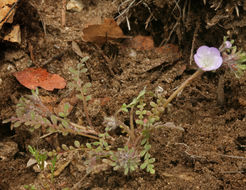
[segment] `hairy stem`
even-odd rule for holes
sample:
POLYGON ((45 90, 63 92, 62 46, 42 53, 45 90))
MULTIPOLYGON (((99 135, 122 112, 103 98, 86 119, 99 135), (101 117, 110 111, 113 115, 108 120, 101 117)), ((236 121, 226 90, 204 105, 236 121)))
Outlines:
POLYGON ((167 100, 163 105, 163 108, 166 108, 169 103, 185 88, 191 81, 203 73, 204 71, 200 69, 198 69, 198 70, 185 81, 184 81, 178 89, 174 92, 173 93, 167 100))
POLYGON ((133 140, 135 139, 134 128, 134 120, 133 116, 134 110, 134 106, 132 106, 130 112, 130 127, 131 133, 133 137, 132 141, 133 140))
POLYGON ((83 108, 86 115, 87 123, 88 121, 89 126, 92 126, 91 120, 90 120, 87 107, 87 102, 85 98, 84 92, 83 91, 81 92, 83 104, 83 108))

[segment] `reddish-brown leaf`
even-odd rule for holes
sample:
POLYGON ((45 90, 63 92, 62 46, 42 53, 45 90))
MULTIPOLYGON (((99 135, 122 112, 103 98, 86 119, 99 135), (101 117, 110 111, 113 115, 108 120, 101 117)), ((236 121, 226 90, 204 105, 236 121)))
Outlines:
POLYGON ((133 48, 137 50, 149 50, 154 49, 154 42, 152 37, 150 36, 144 36, 138 35, 133 38, 128 40, 128 46, 133 48))
POLYGON ((47 90, 51 91, 55 89, 62 89, 66 86, 66 82, 63 78, 56 74, 52 74, 47 72, 45 69, 39 68, 28 68, 22 71, 16 72, 15 71, 14 75, 19 82, 24 86, 30 89, 34 89, 37 87, 41 87, 47 90))
POLYGON ((100 24, 96 24, 88 25, 87 27, 83 29, 82 40, 86 42, 94 42, 100 44, 102 44, 106 42, 106 40, 112 40, 122 38, 127 38, 129 37, 124 35, 122 30, 121 29, 114 20, 115 19, 109 18, 105 18, 104 21, 104 23, 100 24))

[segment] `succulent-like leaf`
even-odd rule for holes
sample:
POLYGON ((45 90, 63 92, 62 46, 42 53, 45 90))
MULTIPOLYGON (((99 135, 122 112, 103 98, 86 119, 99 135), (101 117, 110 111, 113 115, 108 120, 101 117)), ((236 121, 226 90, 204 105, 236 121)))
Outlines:
POLYGON ((81 146, 79 141, 75 140, 77 141, 74 141, 74 144, 76 148, 79 148, 81 146))
POLYGON ((68 151, 70 149, 66 146, 68 145, 62 144, 62 146, 61 146, 63 150, 68 151))

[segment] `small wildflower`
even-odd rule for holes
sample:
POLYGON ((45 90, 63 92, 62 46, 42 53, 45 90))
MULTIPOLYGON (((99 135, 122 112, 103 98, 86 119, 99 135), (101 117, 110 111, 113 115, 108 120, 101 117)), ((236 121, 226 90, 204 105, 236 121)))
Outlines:
POLYGON ((200 46, 202 47, 198 48, 197 52, 194 56, 194 59, 199 68, 203 70, 204 71, 209 71, 218 69, 222 64, 223 60, 221 56, 220 52, 217 48, 205 46, 200 46))
POLYGON ((227 40, 225 40, 219 48, 219 50, 221 53, 227 50, 232 48, 233 41, 231 42, 227 40))

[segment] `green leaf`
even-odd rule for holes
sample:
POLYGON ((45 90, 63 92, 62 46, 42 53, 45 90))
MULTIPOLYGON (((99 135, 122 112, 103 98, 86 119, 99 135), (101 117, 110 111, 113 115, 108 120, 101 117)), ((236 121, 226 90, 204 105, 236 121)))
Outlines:
POLYGON ((69 70, 72 74, 77 74, 77 70, 73 69, 75 68, 70 67, 69 70))
POLYGON ((127 166, 124 171, 124 175, 127 175, 129 171, 129 168, 127 166))
POLYGON ((62 146, 61 146, 63 150, 68 151, 70 149, 66 146, 68 145, 62 144, 62 146))
POLYGON ((41 127, 41 126, 40 122, 39 124, 34 125, 34 129, 37 129, 41 127))
POLYGON ((24 123, 26 126, 30 126, 32 124, 31 121, 27 121, 24 123))
POLYGON ((140 115, 141 113, 141 111, 137 110, 136 113, 136 115, 140 115))
POLYGON ((29 128, 29 130, 31 133, 34 132, 34 128, 29 128))
POLYGON ((147 138, 145 138, 141 141, 141 145, 143 145, 147 142, 147 138))
POLYGON ((146 91, 145 89, 147 88, 145 86, 144 89, 141 91, 140 92, 137 98, 138 99, 143 96, 145 95, 146 91))
POLYGON ((93 85, 89 82, 88 82, 86 83, 85 83, 83 87, 85 88, 89 88, 93 85))
POLYGON ((86 97, 86 101, 88 101, 92 99, 92 97, 93 96, 89 95, 87 96, 86 97))
POLYGON ((155 171, 152 167, 149 172, 152 174, 155 174, 155 171))
POLYGON ((146 151, 147 150, 142 150, 140 153, 140 157, 143 157, 145 155, 146 151))
POLYGON ((145 144, 144 148, 147 152, 151 147, 151 145, 149 144, 145 144))
POLYGON ((79 141, 75 140, 74 143, 75 147, 78 148, 81 146, 79 141))
POLYGON ((69 103, 65 103, 64 106, 64 113, 68 112, 70 105, 69 103))
POLYGON ((108 143, 105 141, 103 141, 103 145, 106 147, 108 147, 108 143))
POLYGON ((115 162, 111 162, 110 166, 111 165, 113 167, 117 165, 115 162))
POLYGON ((150 158, 148 162, 151 164, 155 162, 155 158, 151 158, 151 160, 150 158))
POLYGON ((81 94, 77 94, 76 97, 81 100, 83 100, 83 96, 81 94))
POLYGON ((34 111, 30 111, 31 120, 35 120, 35 112, 34 111))
MULTIPOLYGON (((149 119, 149 121, 151 124, 155 122, 156 119, 153 117, 149 119)), ((158 118, 157 116, 157 120, 160 120, 158 118)))
POLYGON ((78 63, 80 64, 77 64, 77 69, 79 70, 86 65, 82 63, 78 63))
POLYGON ((92 144, 96 146, 100 145, 100 142, 93 142, 92 144))
POLYGON ((23 123, 20 121, 16 121, 18 122, 15 122, 13 126, 16 128, 18 127, 23 123))
POLYGON ((136 122, 136 124, 143 125, 145 123, 141 120, 137 119, 136 122))
POLYGON ((134 165, 131 165, 130 168, 131 173, 133 171, 135 171, 136 167, 135 169, 134 165))
POLYGON ((114 168, 113 166, 113 170, 116 171, 120 168, 117 164, 114 168))
POLYGON ((92 149, 92 147, 90 143, 86 143, 86 147, 90 149, 92 149))
POLYGON ((57 119, 55 115, 51 115, 51 117, 50 118, 53 124, 53 125, 57 125, 57 119))
POLYGON ((62 120, 62 125, 66 128, 70 127, 69 126, 69 123, 65 120, 62 120))
POLYGON ((141 164, 140 168, 143 169, 145 169, 148 163, 147 162, 143 162, 145 163, 141 164))
POLYGON ((48 126, 52 124, 51 123, 47 118, 42 118, 41 116, 39 117, 38 118, 38 119, 43 120, 46 126, 47 124, 48 126))
POLYGON ((62 135, 65 136, 69 135, 68 134, 68 132, 62 131, 62 135))
POLYGON ((156 106, 157 108, 157 104, 155 102, 151 101, 150 104, 150 106, 155 108, 156 106))
POLYGON ((82 63, 83 63, 87 61, 90 57, 88 56, 86 56, 79 61, 82 63))
POLYGON ((49 133, 53 133, 56 132, 56 129, 52 128, 54 127, 49 127, 48 130, 49 133))
POLYGON ((147 171, 150 172, 150 170, 154 168, 154 165, 150 164, 148 164, 147 167, 147 171))
POLYGON ((59 112, 59 116, 61 117, 65 117, 65 114, 63 112, 59 112))
POLYGON ((28 149, 31 154, 34 155, 35 153, 35 149, 33 148, 29 145, 28 144, 28 149))
POLYGON ((148 160, 150 157, 150 155, 147 151, 144 158, 144 160, 148 160))
POLYGON ((69 146, 69 148, 70 150, 74 150, 76 148, 72 146, 69 146))
POLYGON ((55 154, 51 151, 50 151, 46 154, 50 157, 53 157, 54 155, 55 154))
POLYGON ((128 113, 127 105, 124 103, 121 108, 121 111, 128 113))
MULTIPOLYGON (((246 65, 240 64, 238 64, 237 67, 242 70, 246 70, 246 65)), ((244 61, 242 62, 245 62, 246 60, 244 61)))
POLYGON ((2 123, 5 124, 3 123, 7 123, 11 122, 11 119, 5 119, 7 120, 3 120, 2 123))
POLYGON ((83 73, 85 73, 89 70, 87 68, 83 68, 81 71, 83 73))

